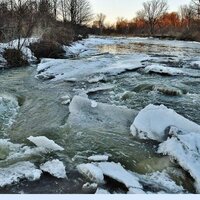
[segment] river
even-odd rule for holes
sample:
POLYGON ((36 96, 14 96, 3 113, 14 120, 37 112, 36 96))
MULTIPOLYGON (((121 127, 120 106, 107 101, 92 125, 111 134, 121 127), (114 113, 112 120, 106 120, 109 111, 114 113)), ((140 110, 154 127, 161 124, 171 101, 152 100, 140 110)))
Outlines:
MULTIPOLYGON (((200 125, 199 109, 200 105, 200 67, 199 62, 200 44, 193 42, 172 41, 149 38, 130 38, 92 37, 79 43, 82 48, 76 48, 76 57, 63 60, 42 60, 47 66, 46 70, 41 70, 42 66, 37 70, 37 65, 0 71, 0 97, 6 98, 0 102, 0 133, 1 139, 9 139, 14 144, 21 144, 31 147, 35 146, 26 139, 30 136, 45 136, 63 147, 65 151, 49 153, 42 155, 18 156, 10 160, 6 159, 7 151, 0 161, 0 167, 5 168, 20 161, 31 161, 37 166, 46 161, 56 158, 62 161, 66 167, 68 179, 57 179, 44 172, 38 181, 30 181, 23 179, 19 182, 1 188, 0 193, 94 193, 93 189, 83 190, 82 186, 88 180, 77 171, 76 166, 87 161, 88 156, 107 154, 113 162, 121 163, 126 169, 143 174, 171 167, 184 175, 184 177, 175 176, 187 191, 194 193, 193 179, 176 164, 166 156, 156 153, 159 143, 149 140, 142 140, 134 138, 130 133, 129 128, 135 118, 130 118, 122 128, 118 125, 120 116, 108 106, 106 113, 88 111, 86 107, 79 102, 80 115, 79 124, 84 119, 80 126, 75 123, 69 124, 70 113, 68 104, 62 103, 63 96, 68 95, 72 98, 77 95, 108 105, 124 106, 137 113, 146 106, 150 104, 158 105, 163 104, 190 120, 200 125), (150 66, 159 66, 171 68, 166 72, 153 70, 148 71, 143 67, 150 66), (109 125, 102 116, 106 117, 108 113, 112 117, 108 117, 109 125), (51 79, 45 79, 44 75, 54 75, 51 79), (98 118, 100 125, 95 125, 96 121, 92 118, 98 118), (172 69, 182 71, 170 71, 172 69)), ((112 191, 125 192, 121 187, 108 181, 106 187, 112 191)), ((6 151, 1 148, 1 155, 6 151)))

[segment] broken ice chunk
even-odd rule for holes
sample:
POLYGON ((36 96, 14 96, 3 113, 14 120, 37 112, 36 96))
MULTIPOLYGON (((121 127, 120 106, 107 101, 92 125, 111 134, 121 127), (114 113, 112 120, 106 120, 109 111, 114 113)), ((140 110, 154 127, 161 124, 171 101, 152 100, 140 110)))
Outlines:
POLYGON ((78 171, 85 176, 96 183, 104 183, 104 178, 102 170, 93 164, 87 163, 89 164, 81 164, 77 166, 78 171))
POLYGON ((96 155, 88 157, 88 160, 95 161, 107 161, 109 157, 110 156, 104 155, 96 155))
POLYGON ((66 175, 65 167, 63 163, 57 159, 53 159, 55 160, 49 161, 41 165, 40 168, 41 170, 49 173, 53 176, 57 177, 58 178, 64 178, 68 177, 66 175))
POLYGON ((55 143, 53 140, 51 140, 44 136, 39 136, 35 137, 31 136, 28 138, 27 139, 32 142, 33 142, 36 146, 45 148, 46 149, 56 151, 62 151, 65 149, 55 143))

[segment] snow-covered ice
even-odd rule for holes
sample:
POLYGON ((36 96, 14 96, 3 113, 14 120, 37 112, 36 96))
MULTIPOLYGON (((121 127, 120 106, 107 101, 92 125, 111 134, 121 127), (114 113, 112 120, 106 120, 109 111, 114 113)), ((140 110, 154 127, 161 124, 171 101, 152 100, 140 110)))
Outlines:
POLYGON ((111 105, 102 103, 98 103, 98 106, 94 108, 91 108, 91 100, 89 99, 78 96, 75 96, 72 100, 69 106, 70 115, 67 121, 67 123, 71 126, 75 128, 83 128, 92 129, 107 130, 119 132, 125 132, 129 131, 129 125, 131 125, 132 121, 132 119, 136 116, 136 112, 125 107, 118 107, 114 105, 111 105), (112 115, 109 114, 112 113, 112 115))
POLYGON ((13 183, 19 182, 21 179, 25 179, 25 178, 31 181, 33 181, 39 179, 42 173, 42 171, 36 168, 36 167, 33 163, 29 162, 20 162, 18 163, 17 163, 8 167, 9 168, 0 168, 0 187, 5 187, 3 186, 9 185, 13 183))
POLYGON ((172 136, 173 137, 169 138, 164 142, 160 144, 158 151, 158 153, 162 153, 162 154, 171 156, 173 159, 177 160, 180 166, 184 169, 189 172, 196 182, 195 186, 198 193, 200 193, 200 151, 199 153, 200 145, 200 136, 199 132, 197 133, 193 132, 193 133, 182 134, 173 130, 171 132, 172 136))
POLYGON ((65 178, 67 177, 66 174, 65 166, 64 166, 63 162, 62 162, 57 159, 55 159, 51 161, 48 161, 40 166, 40 168, 41 170, 49 173, 53 176, 57 177, 58 178, 65 178))
POLYGON ((100 162, 102 163, 97 163, 97 165, 102 171, 104 175, 108 176, 113 179, 118 181, 119 182, 123 183, 127 188, 134 188, 141 189, 143 188, 139 181, 138 177, 137 177, 130 173, 122 167, 120 163, 108 162, 100 162))
POLYGON ((31 136, 28 138, 26 138, 30 141, 36 145, 36 146, 44 148, 48 150, 57 151, 63 151, 64 149, 64 148, 58 145, 52 140, 51 140, 44 136, 39 136, 35 137, 31 136))
POLYGON ((50 74, 52 78, 55 77, 52 81, 65 80, 74 79, 77 81, 87 81, 91 83, 97 82, 106 78, 103 77, 110 75, 115 75, 119 74, 128 70, 136 70, 144 67, 142 62, 150 57, 144 54, 134 54, 132 55, 126 55, 118 57, 113 55, 113 56, 107 55, 109 56, 95 56, 82 59, 78 59, 74 60, 70 59, 42 59, 40 63, 37 68, 38 75, 36 75, 36 78, 48 77, 50 74), (98 74, 102 75, 98 77, 98 74), (89 78, 93 76, 95 78, 89 78))
POLYGON ((157 192, 161 191, 165 191, 165 193, 172 194, 178 194, 183 193, 185 192, 183 187, 178 185, 173 181, 165 170, 164 170, 160 172, 159 171, 148 174, 143 175, 137 174, 138 178, 139 178, 141 183, 146 186, 148 186, 154 190, 157 190, 157 192))
POLYGON ((95 155, 88 157, 88 160, 93 161, 97 161, 95 162, 100 161, 108 161, 109 156, 107 155, 95 155))
POLYGON ((189 120, 178 114, 173 110, 168 108, 163 105, 157 106, 150 104, 142 110, 138 114, 130 128, 133 135, 133 136, 137 136, 142 139, 150 139, 160 141, 160 142, 165 140, 168 136, 167 134, 166 136, 166 128, 171 127, 169 126, 174 126, 183 131, 188 133, 192 132, 196 132, 200 133, 200 126, 197 124, 189 120))
POLYGON ((96 183, 104 183, 104 178, 102 170, 98 167, 93 164, 89 163, 85 164, 81 164, 77 166, 78 171, 82 174, 88 178, 92 181, 96 183))
POLYGON ((153 64, 151 65, 150 65, 146 67, 144 68, 146 69, 144 69, 146 73, 152 72, 161 74, 174 75, 184 75, 184 72, 181 70, 176 68, 168 67, 163 65, 157 64, 153 64))

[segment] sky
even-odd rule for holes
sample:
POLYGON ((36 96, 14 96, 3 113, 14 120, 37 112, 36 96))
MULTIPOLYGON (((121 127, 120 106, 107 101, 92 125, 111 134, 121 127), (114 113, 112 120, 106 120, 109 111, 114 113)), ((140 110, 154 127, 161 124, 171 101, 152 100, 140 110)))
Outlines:
MULTIPOLYGON (((106 15, 107 16, 106 21, 108 23, 112 23, 116 21, 117 17, 123 17, 127 19, 131 19, 135 17, 138 10, 142 9, 142 2, 143 4, 144 0, 89 0, 91 3, 93 11, 95 14, 98 13, 102 13, 106 15)), ((192 1, 190 0, 168 0, 169 10, 170 11, 178 11, 180 5, 188 4, 192 1)))

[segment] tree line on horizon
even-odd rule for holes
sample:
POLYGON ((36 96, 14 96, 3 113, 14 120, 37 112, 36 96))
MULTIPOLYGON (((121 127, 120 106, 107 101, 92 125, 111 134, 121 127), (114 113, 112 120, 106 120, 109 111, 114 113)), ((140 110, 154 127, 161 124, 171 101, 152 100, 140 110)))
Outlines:
POLYGON ((136 17, 131 20, 128 20, 122 17, 117 19, 116 23, 112 24, 105 24, 106 15, 102 13, 98 14, 95 21, 93 21, 92 28, 95 34, 117 34, 126 35, 149 36, 161 36, 166 37, 168 36, 176 39, 195 40, 200 41, 200 0, 192 0, 189 5, 181 5, 178 12, 168 12, 168 5, 167 0, 151 0, 143 2, 143 8, 136 13, 136 17))
MULTIPOLYGON (((55 33, 59 29, 64 29, 59 31, 69 35, 69 42, 80 35, 87 35, 88 33, 99 34, 121 34, 126 35, 130 34, 135 35, 148 35, 152 36, 159 35, 170 35, 190 33, 197 34, 200 28, 200 0, 191 0, 190 5, 182 5, 179 10, 179 12, 168 12, 168 5, 167 0, 148 0, 143 2, 143 8, 137 12, 136 16, 133 20, 129 20, 122 18, 118 18, 115 24, 109 25, 105 23, 106 16, 101 13, 95 16, 92 11, 92 8, 88 0, 0 0, 0 41, 8 41, 14 39, 18 39, 22 37, 28 37, 32 35, 46 35, 54 29, 55 33)), ((49 40, 53 37, 51 32, 49 40)))

